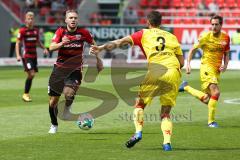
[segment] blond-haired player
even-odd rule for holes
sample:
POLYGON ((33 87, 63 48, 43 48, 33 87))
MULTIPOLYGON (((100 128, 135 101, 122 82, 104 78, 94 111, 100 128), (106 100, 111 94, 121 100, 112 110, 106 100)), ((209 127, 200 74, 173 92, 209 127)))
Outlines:
POLYGON ((224 72, 227 68, 229 60, 230 40, 229 35, 221 31, 223 20, 222 16, 214 15, 210 20, 212 27, 212 31, 207 32, 203 34, 199 37, 199 40, 189 52, 187 60, 186 73, 189 74, 191 73, 191 67, 190 63, 193 55, 199 48, 202 49, 203 53, 201 60, 200 73, 201 85, 202 91, 197 90, 189 86, 185 80, 180 86, 179 91, 186 91, 192 95, 196 97, 204 103, 208 105, 208 126, 214 128, 219 127, 215 119, 216 106, 220 95, 220 91, 218 85, 221 72, 224 72), (223 60, 223 65, 222 63, 223 60))
POLYGON ((36 49, 38 44, 43 50, 44 48, 44 54, 48 54, 48 50, 44 47, 39 38, 39 32, 38 28, 34 27, 34 13, 32 12, 27 12, 25 15, 25 26, 21 28, 20 28, 16 43, 16 55, 17 61, 18 61, 22 60, 25 71, 27 74, 27 78, 25 84, 25 90, 23 95, 22 98, 25 102, 29 102, 32 101, 29 94, 33 78, 38 71, 37 60, 37 53, 36 49), (19 51, 20 43, 23 42, 24 51, 23 53, 23 57, 21 57, 20 50, 19 51))
POLYGON ((136 102, 134 112, 133 111, 135 129, 136 129, 135 133, 126 143, 126 147, 131 148, 138 142, 142 139, 143 118, 144 114, 144 109, 151 101, 155 96, 160 96, 160 101, 162 106, 160 115, 162 120, 161 124, 161 128, 163 133, 164 138, 163 145, 163 150, 168 151, 172 150, 171 146, 172 124, 170 117, 170 113, 171 109, 176 103, 176 99, 178 92, 178 88, 180 84, 180 76, 181 78, 180 68, 183 66, 184 62, 180 45, 176 37, 170 33, 159 28, 161 23, 161 19, 162 17, 160 13, 156 11, 151 11, 147 17, 147 23, 149 29, 144 29, 134 33, 131 35, 111 42, 109 47, 109 44, 105 44, 101 46, 92 46, 90 50, 92 54, 97 54, 106 48, 110 50, 125 44, 137 45, 141 48, 147 59, 148 63, 148 71, 145 77, 140 86, 139 94, 139 98, 136 102))

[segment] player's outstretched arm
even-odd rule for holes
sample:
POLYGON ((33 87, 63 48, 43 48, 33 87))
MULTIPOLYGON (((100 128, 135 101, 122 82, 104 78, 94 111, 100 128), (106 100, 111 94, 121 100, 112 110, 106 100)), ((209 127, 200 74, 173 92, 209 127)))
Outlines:
POLYGON ((189 74, 191 73, 191 67, 190 63, 192 59, 192 57, 196 52, 198 48, 193 48, 189 50, 187 61, 186 69, 186 73, 189 74))
POLYGON ((17 39, 15 47, 16 57, 17 61, 21 61, 20 48, 20 41, 21 40, 17 39))
MULTIPOLYGON (((99 54, 95 54, 96 58, 96 65, 98 72, 102 71, 104 68, 102 60, 99 56, 99 54)), ((94 41, 93 42, 93 43, 96 47, 96 42, 94 41)))
POLYGON ((109 42, 100 46, 94 45, 91 46, 90 49, 89 53, 92 54, 96 55, 97 61, 97 67, 99 73, 103 68, 102 60, 99 57, 99 53, 104 50, 112 51, 113 50, 117 48, 119 48, 129 44, 132 44, 132 40, 131 40, 130 36, 126 36, 126 37, 116 40, 109 42))
POLYGON ((96 55, 100 53, 101 51, 106 50, 111 51, 117 48, 119 48, 129 44, 132 44, 132 40, 131 40, 130 36, 126 36, 126 37, 116 40, 112 41, 109 42, 100 46, 94 46, 96 45, 91 46, 90 51, 91 54, 95 54, 96 55))

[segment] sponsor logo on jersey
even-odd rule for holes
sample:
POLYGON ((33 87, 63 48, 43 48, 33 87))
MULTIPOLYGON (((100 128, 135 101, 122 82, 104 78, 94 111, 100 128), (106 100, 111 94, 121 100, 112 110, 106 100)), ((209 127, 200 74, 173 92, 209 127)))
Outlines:
POLYGON ((67 47, 76 48, 74 47, 78 48, 82 46, 83 45, 79 44, 71 43, 73 44, 67 44, 63 46, 65 47, 67 47))
POLYGON ((25 40, 29 41, 32 41, 37 40, 36 37, 30 37, 25 40))

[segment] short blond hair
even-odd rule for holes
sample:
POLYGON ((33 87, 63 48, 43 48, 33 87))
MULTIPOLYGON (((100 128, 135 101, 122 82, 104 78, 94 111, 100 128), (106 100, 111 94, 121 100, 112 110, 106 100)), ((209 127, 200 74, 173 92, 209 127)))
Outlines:
POLYGON ((30 16, 34 16, 34 13, 32 11, 28 11, 25 15, 25 17, 30 16))
POLYGON ((69 11, 68 9, 65 13, 65 17, 68 13, 74 13, 78 14, 79 13, 75 10, 71 9, 69 11))

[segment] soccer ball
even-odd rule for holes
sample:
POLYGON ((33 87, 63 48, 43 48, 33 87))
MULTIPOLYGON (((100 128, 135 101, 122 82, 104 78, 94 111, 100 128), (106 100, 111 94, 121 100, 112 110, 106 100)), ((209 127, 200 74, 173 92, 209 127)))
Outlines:
POLYGON ((81 114, 78 119, 77 122, 77 124, 79 128, 84 130, 88 130, 92 128, 94 123, 94 118, 89 114, 81 114))
POLYGON ((92 128, 94 123, 94 119, 90 119, 86 118, 82 121, 78 120, 77 123, 77 124, 79 128, 84 130, 88 130, 92 128))

